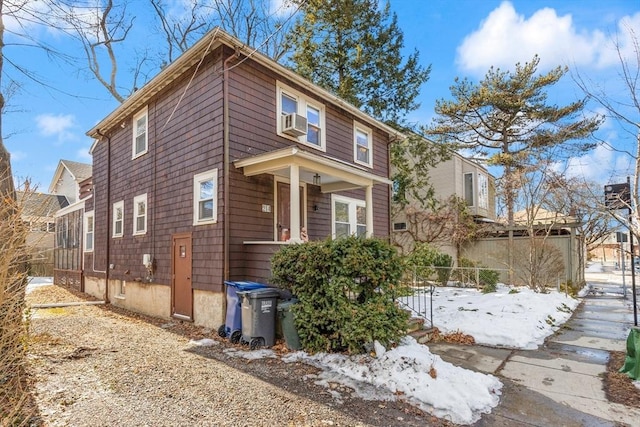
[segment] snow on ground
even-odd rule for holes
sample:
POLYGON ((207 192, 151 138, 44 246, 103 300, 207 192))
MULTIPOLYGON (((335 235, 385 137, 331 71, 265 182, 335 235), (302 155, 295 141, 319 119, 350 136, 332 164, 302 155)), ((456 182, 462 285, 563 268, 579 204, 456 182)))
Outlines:
POLYGON ((331 383, 338 383, 355 390, 356 394, 365 399, 393 400, 400 398, 440 418, 447 419, 459 424, 469 424, 479 420, 482 413, 489 413, 499 402, 502 384, 496 377, 475 372, 455 366, 432 354, 426 346, 418 344, 412 337, 405 337, 397 347, 384 352, 378 351, 376 358, 368 355, 351 356, 321 353, 312 356, 298 351, 282 358, 286 362, 305 362, 323 370, 315 383, 327 386, 331 383))
MULTIPOLYGON (((327 387, 337 400, 341 400, 340 391, 332 388, 331 384, 342 384, 363 398, 385 400, 402 399, 442 419, 448 419, 459 424, 471 424, 498 405, 502 384, 496 377, 464 369, 444 361, 430 352, 428 346, 418 344, 412 337, 405 337, 397 347, 387 350, 378 344, 375 345, 375 355, 309 354, 302 352, 291 353, 283 357, 284 362, 304 362, 320 368, 322 372, 313 380, 327 387)), ((485 294, 471 288, 436 288, 433 297, 433 323, 444 333, 460 331, 475 338, 476 343, 497 346, 527 349, 535 349, 564 322, 568 320, 579 301, 555 291, 544 294, 537 294, 525 288, 517 288, 517 292, 511 293, 511 288, 499 284, 497 292, 485 294)), ((231 348, 223 350, 228 355, 250 359, 279 357, 271 350, 245 351, 231 348)), ((423 316, 429 320, 429 292, 415 295, 411 298, 428 298, 422 301, 423 316)), ((29 289, 52 284, 52 278, 30 278, 29 289)), ((197 346, 211 345, 209 341, 201 340, 188 343, 197 346)))
MULTIPOLYGON (((496 292, 484 294, 474 288, 436 287, 433 296, 433 325, 445 334, 459 331, 474 337, 476 343, 485 345, 524 349, 535 349, 544 342, 545 338, 551 335, 569 318, 578 304, 577 300, 555 290, 545 294, 536 293, 527 288, 516 288, 498 285, 496 292)), ((401 298, 402 303, 415 307, 420 306, 420 314, 429 322, 430 314, 429 291, 418 291, 413 296, 401 298)))
POLYGON ((28 280, 27 288, 26 289, 26 293, 29 293, 38 287, 52 285, 53 283, 53 277, 29 277, 28 280))
MULTIPOLYGON (((285 362, 304 362, 320 368, 322 373, 312 379, 318 384, 325 386, 339 403, 342 399, 340 391, 331 384, 340 384, 353 390, 359 396, 366 399, 387 400, 402 399, 442 419, 448 419, 459 424, 471 424, 498 405, 502 384, 496 377, 472 371, 450 364, 430 352, 428 346, 418 344, 412 337, 405 337, 396 348, 386 350, 376 343, 374 355, 310 354, 297 352, 282 357, 285 362)), ((499 285, 496 292, 485 294, 471 288, 436 288, 433 295, 434 323, 443 333, 459 331, 474 337, 477 344, 526 349, 535 349, 564 322, 568 320, 578 304, 577 300, 555 291, 540 295, 526 288, 515 288, 499 285)), ((416 294, 403 300, 422 298, 423 316, 429 320, 429 292, 416 294)), ((250 357, 251 352, 226 349, 225 353, 238 357, 250 357)), ((276 357, 272 352, 251 357, 276 357)))

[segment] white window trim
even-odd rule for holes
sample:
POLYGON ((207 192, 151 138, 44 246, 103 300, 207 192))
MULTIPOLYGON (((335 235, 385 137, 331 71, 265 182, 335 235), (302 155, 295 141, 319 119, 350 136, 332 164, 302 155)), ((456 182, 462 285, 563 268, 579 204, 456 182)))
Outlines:
POLYGON ((463 174, 463 198, 468 207, 475 208, 477 196, 475 191, 476 183, 475 184, 476 178, 475 173, 471 172, 468 172, 463 174), (468 204, 467 198, 466 187, 466 177, 467 175, 471 175, 472 179, 471 186, 471 195, 472 199, 473 199, 471 204, 468 204))
POLYGON ((148 208, 147 197, 147 193, 134 197, 133 202, 133 234, 134 236, 138 235, 142 235, 146 234, 147 230, 148 216, 149 213, 148 208), (138 211, 137 213, 138 205, 139 201, 143 201, 145 206, 144 223, 144 230, 138 230, 137 227, 138 211))
POLYGON ((326 110, 324 104, 307 97, 299 92, 284 84, 278 81, 276 85, 277 113, 277 131, 278 135, 313 148, 326 153, 326 110), (282 92, 297 100, 297 114, 307 117, 307 105, 314 107, 320 111, 320 146, 307 142, 306 135, 297 137, 282 133, 282 92))
POLYGON ((135 159, 147 153, 149 148, 149 124, 148 107, 145 106, 142 110, 135 114, 132 120, 132 159, 135 159), (139 153, 136 153, 136 146, 137 124, 137 120, 143 116, 146 116, 145 146, 145 149, 139 153))
POLYGON ((488 176, 483 173, 477 173, 478 187, 478 207, 481 209, 489 209, 489 193, 488 176))
POLYGON ((95 220, 94 211, 84 212, 84 219, 83 228, 84 232, 83 247, 83 251, 89 253, 94 251, 95 243, 95 220), (88 240, 87 238, 89 234, 88 229, 88 221, 89 217, 93 219, 93 230, 91 231, 92 237, 92 243, 91 248, 88 248, 87 242, 88 240))
POLYGON ((335 202, 347 203, 349 206, 349 221, 351 228, 351 235, 355 235, 357 232, 357 214, 356 210, 357 206, 366 208, 366 204, 365 200, 358 199, 332 194, 331 197, 331 217, 332 239, 336 239, 335 221, 336 223, 335 212, 335 202))
POLYGON ((370 168, 373 168, 373 136, 372 129, 354 121, 353 141, 354 147, 354 162, 358 164, 364 165, 370 168), (357 139, 358 131, 360 131, 367 134, 368 147, 369 153, 369 162, 363 162, 358 159, 358 148, 357 139))
POLYGON ((193 182, 193 226, 217 223, 218 207, 217 192, 218 186, 218 168, 194 175, 193 182), (212 219, 199 219, 199 186, 202 181, 213 180, 214 197, 213 198, 213 215, 212 219))
POLYGON ((112 237, 115 238, 122 237, 124 234, 124 222, 125 224, 124 217, 125 219, 124 212, 124 202, 123 200, 113 204, 112 209, 112 237), (121 218, 122 225, 120 233, 116 233, 116 212, 119 207, 122 211, 122 220, 121 218))

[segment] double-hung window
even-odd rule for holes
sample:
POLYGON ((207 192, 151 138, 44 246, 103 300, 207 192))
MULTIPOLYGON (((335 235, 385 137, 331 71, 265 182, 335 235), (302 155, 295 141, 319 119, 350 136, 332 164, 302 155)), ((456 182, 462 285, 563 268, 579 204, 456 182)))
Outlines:
POLYGON ((113 220, 112 227, 112 237, 122 237, 124 228, 124 201, 113 203, 112 220, 113 220))
POLYGON ((195 175, 193 181, 193 224, 197 225, 213 223, 217 222, 217 186, 218 170, 214 169, 209 171, 195 175))
POLYGON ((372 136, 372 132, 370 128, 361 125, 357 123, 354 123, 354 160, 356 163, 365 165, 369 167, 373 167, 372 136))
POLYGON ((144 154, 148 151, 148 111, 146 107, 136 114, 133 119, 133 133, 132 154, 132 158, 134 159, 144 154))
POLYGON ((361 236, 366 236, 366 209, 364 200, 354 199, 336 195, 332 195, 332 236, 336 238, 344 237, 352 235, 361 236))
POLYGON ((464 199, 468 207, 475 207, 474 186, 474 173, 464 173, 464 199))
POLYGON ((292 139, 320 150, 325 151, 326 144, 325 117, 325 109, 324 105, 279 82, 277 84, 277 101, 278 103, 277 126, 278 135, 292 139), (285 132, 283 124, 284 116, 295 114, 306 119, 306 126, 296 122, 296 133, 285 132))
POLYGON ((145 234, 147 230, 147 193, 137 196, 133 199, 133 203, 134 207, 133 212, 133 222, 134 226, 133 233, 135 235, 145 234))
POLYGON ((93 252, 94 248, 94 213, 95 212, 91 211, 84 214, 84 252, 93 252))
POLYGON ((486 174, 478 173, 477 177, 478 183, 478 207, 482 209, 489 209, 488 183, 488 178, 486 174))

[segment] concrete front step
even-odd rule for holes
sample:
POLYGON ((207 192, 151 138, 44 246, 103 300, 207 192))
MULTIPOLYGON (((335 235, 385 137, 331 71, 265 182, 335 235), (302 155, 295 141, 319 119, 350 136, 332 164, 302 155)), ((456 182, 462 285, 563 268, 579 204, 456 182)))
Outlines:
POLYGON ((413 331, 409 333, 408 334, 408 335, 413 337, 417 342, 421 344, 425 344, 431 341, 433 334, 433 329, 418 329, 420 330, 413 331))
POLYGON ((424 327, 425 320, 422 318, 417 318, 413 317, 415 318, 410 318, 408 322, 407 331, 408 334, 412 332, 422 330, 424 327))

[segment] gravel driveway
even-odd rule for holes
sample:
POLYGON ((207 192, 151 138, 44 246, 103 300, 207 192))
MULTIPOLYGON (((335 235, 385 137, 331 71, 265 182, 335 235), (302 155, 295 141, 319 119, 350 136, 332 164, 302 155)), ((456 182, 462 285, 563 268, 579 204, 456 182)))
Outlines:
MULTIPOLYGON (((337 385, 333 391, 314 384, 315 368, 302 364, 285 364, 278 358, 247 360, 228 350, 242 349, 216 337, 214 333, 177 320, 169 322, 135 315, 109 306, 80 306, 32 310, 31 326, 30 371, 35 381, 35 397, 43 424, 49 426, 192 426, 359 426, 363 425, 402 426, 449 425, 402 402, 365 401, 351 395, 349 390, 337 385), (190 339, 210 338, 217 341, 210 347, 193 346, 190 339)), ((28 303, 82 301, 85 297, 56 286, 49 286, 35 290, 27 296, 28 303)))

